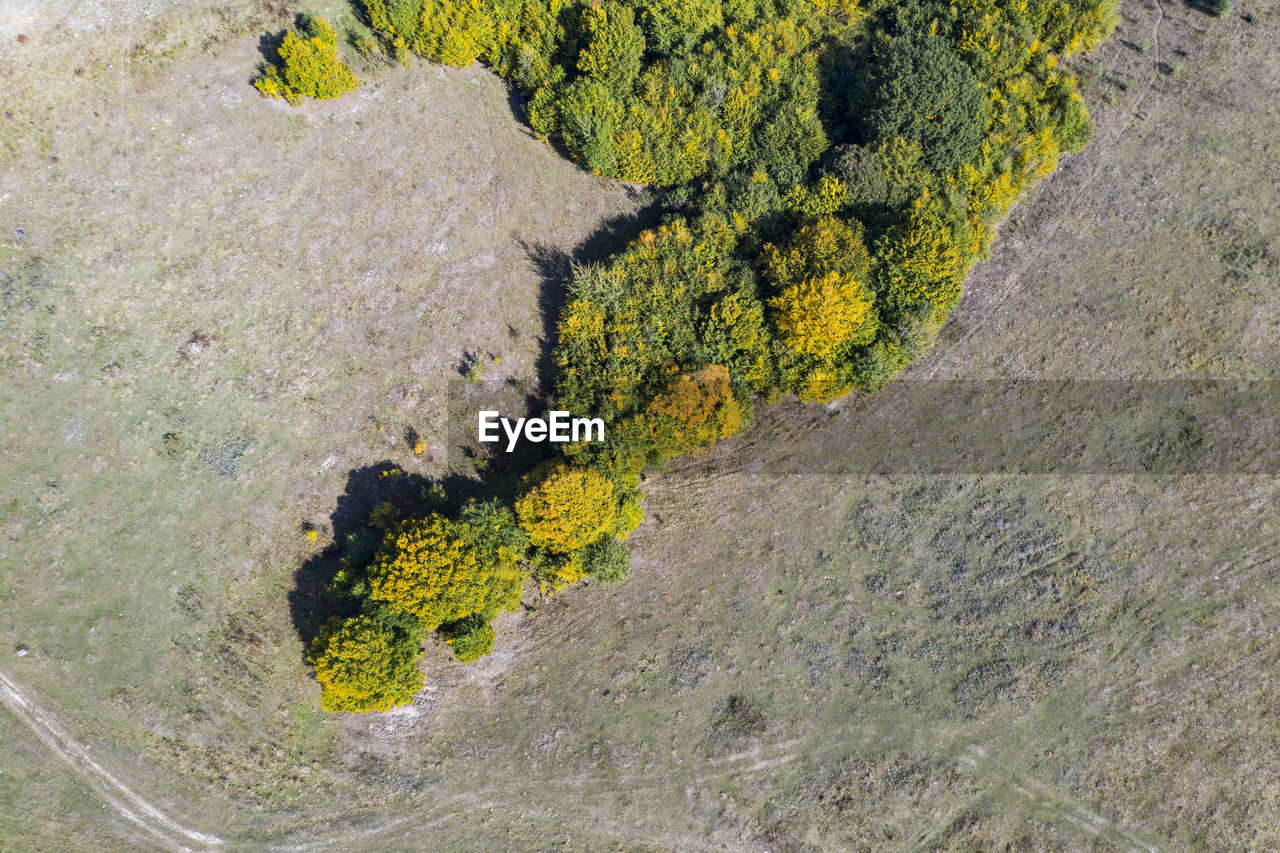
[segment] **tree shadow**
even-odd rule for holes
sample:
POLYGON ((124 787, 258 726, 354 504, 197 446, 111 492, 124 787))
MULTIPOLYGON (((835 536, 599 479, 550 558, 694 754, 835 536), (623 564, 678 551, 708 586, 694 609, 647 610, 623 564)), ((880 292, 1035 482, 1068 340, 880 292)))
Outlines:
POLYGON ((276 32, 263 33, 258 39, 258 49, 262 56, 262 63, 260 68, 282 64, 279 51, 285 37, 289 30, 283 29, 276 32))
MULTIPOLYGON (((585 239, 569 250, 540 241, 528 241, 516 234, 513 238, 523 251, 540 279, 538 303, 542 319, 539 356, 536 362, 538 387, 548 394, 554 391, 555 370, 554 353, 558 338, 558 325, 563 310, 568 301, 575 267, 604 262, 621 251, 644 231, 659 226, 665 210, 659 200, 649 200, 648 204, 631 213, 621 214, 608 219, 585 239)), ((632 189, 632 198, 641 199, 645 191, 632 189)))
POLYGON ((384 461, 352 470, 348 475, 346 487, 329 518, 333 537, 329 546, 303 563, 295 572, 294 585, 288 596, 291 619, 305 649, 327 621, 334 616, 351 616, 359 608, 352 600, 331 594, 331 586, 355 540, 361 537, 381 536, 369 523, 373 508, 383 502, 391 503, 403 512, 424 511, 430 502, 430 481, 420 475, 407 473, 394 462, 384 461))
MULTIPOLYGON (((513 452, 476 442, 475 413, 481 402, 503 392, 503 416, 544 413, 553 403, 555 375, 554 353, 560 316, 568 300, 575 266, 606 261, 636 239, 642 231, 659 225, 665 210, 644 188, 628 188, 634 200, 647 202, 639 210, 609 218, 577 245, 565 248, 512 235, 540 279, 538 303, 543 320, 535 376, 527 386, 515 380, 487 380, 458 378, 450 380, 448 455, 445 472, 436 479, 408 472, 392 459, 350 470, 344 491, 330 516, 331 544, 297 568, 288 598, 292 622, 305 651, 326 622, 334 616, 348 617, 360 611, 360 599, 335 591, 335 579, 344 571, 345 583, 366 570, 384 533, 370 522, 376 506, 390 503, 401 518, 420 518, 431 512, 455 518, 467 501, 495 499, 510 505, 519 493, 523 477, 542 462, 559 455, 555 444, 520 441, 513 452)), ((260 39, 260 49, 267 62, 276 60, 284 32, 260 39)), ((511 89, 512 114, 523 119, 523 100, 511 89)), ((465 355, 460 373, 467 375, 472 364, 465 355)))

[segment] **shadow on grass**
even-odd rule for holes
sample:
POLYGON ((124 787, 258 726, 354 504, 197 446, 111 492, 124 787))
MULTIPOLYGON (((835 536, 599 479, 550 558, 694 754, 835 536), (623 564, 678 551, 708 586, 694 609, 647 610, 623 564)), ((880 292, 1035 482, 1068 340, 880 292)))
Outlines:
MULTIPOLYGON (((388 460, 349 471, 346 487, 331 516, 332 544, 297 568, 289 601, 292 622, 306 649, 329 618, 354 615, 360 609, 359 599, 335 593, 335 578, 345 570, 346 583, 367 569, 383 533, 369 522, 375 506, 390 503, 401 518, 421 517, 432 512, 455 518, 468 500, 496 499, 509 505, 514 501, 525 473, 556 453, 548 443, 521 442, 511 454, 464 439, 474 437, 475 396, 485 399, 484 384, 454 379, 450 394, 450 420, 470 426, 460 430, 449 424, 446 472, 438 480, 405 471, 394 461, 388 460)), ((513 236, 540 277, 539 306, 543 319, 535 381, 526 385, 515 382, 505 383, 504 400, 530 414, 550 409, 555 378, 554 352, 560 316, 568 299, 574 266, 603 262, 623 249, 644 230, 659 225, 664 210, 655 200, 637 211, 608 219, 581 243, 568 249, 513 236)), ((277 37, 262 38, 263 55, 270 61, 279 42, 277 37)), ((633 188, 633 199, 642 199, 648 193, 633 188)))
MULTIPOLYGON (((554 352, 558 338, 558 323, 569 296, 574 267, 603 262, 621 251, 638 237, 641 232, 659 226, 664 212, 662 205, 656 200, 632 213, 618 215, 607 220, 581 243, 569 250, 538 241, 527 241, 516 234, 514 238, 540 277, 539 305, 543 326, 541 332, 539 356, 537 362, 538 388, 548 395, 553 391, 555 375, 554 352)), ((633 197, 640 198, 640 191, 635 191, 633 197)))

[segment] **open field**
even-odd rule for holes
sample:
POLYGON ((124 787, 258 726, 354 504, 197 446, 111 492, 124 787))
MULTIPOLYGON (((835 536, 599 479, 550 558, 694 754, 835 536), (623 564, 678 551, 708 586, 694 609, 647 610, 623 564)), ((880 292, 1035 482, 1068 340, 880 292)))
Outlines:
MULTIPOLYGON (((11 690, 0 713, 0 849, 272 849, 1086 850, 1277 849, 1280 806, 1276 480, 1262 477, 827 477, 818 472, 764 473, 790 453, 834 452, 857 431, 854 408, 764 412, 755 433, 651 477, 627 583, 576 588, 503 621, 496 655, 464 669, 439 648, 428 654, 428 687, 410 710, 358 718, 321 714, 290 609, 295 571, 324 547, 344 511, 386 489, 376 465, 391 461, 414 477, 443 473, 446 386, 470 353, 488 362, 486 377, 533 377, 545 344, 544 307, 556 301, 531 258, 579 245, 603 223, 640 207, 624 188, 588 176, 523 130, 500 82, 480 69, 357 68, 370 83, 344 100, 293 110, 249 88, 260 34, 284 26, 269 8, 244 4, 222 12, 49 3, 64 25, 5 36, 0 220, 0 673, 11 690)), ((1165 1, 1127 4, 1117 38, 1084 60, 1096 140, 1016 208, 935 351, 903 377, 1278 378, 1280 309, 1280 149, 1280 5, 1246 2, 1224 21, 1165 1)), ((341 5, 313 7, 341 20, 341 5)))

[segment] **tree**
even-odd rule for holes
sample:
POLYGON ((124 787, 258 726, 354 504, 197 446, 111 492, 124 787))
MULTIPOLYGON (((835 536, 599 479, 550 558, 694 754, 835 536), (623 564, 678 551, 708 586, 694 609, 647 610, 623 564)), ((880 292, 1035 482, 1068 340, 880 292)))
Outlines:
POLYGON ((583 25, 587 38, 587 44, 580 53, 577 65, 580 72, 601 81, 617 95, 624 95, 630 92, 639 73, 645 49, 644 35, 636 24, 634 9, 612 0, 585 8, 583 25))
POLYGON ((863 101, 860 125, 864 140, 869 143, 898 137, 921 144, 927 165, 939 171, 950 170, 968 161, 977 153, 987 126, 989 110, 985 92, 972 71, 944 39, 938 36, 902 36, 891 39, 870 74, 863 101))
POLYGON ((478 613, 457 622, 443 627, 441 632, 457 660, 464 664, 473 662, 492 653, 495 643, 495 632, 491 624, 478 613))
POLYGON ((693 43, 709 30, 719 27, 723 21, 722 0, 648 0, 643 5, 642 21, 648 40, 658 52, 667 53, 676 45, 693 43))
POLYGON ((493 5, 475 0, 367 0, 364 4, 371 26, 382 36, 397 56, 407 49, 440 62, 459 67, 469 65, 494 46, 494 22, 491 16, 493 5))
POLYGON ((369 571, 370 598, 414 615, 426 630, 433 630, 443 623, 455 621, 475 613, 495 615, 498 609, 510 608, 517 602, 523 577, 512 552, 502 547, 488 547, 472 525, 432 515, 423 519, 403 522, 389 529, 369 571))
POLYGON ((359 82, 351 68, 339 58, 336 32, 323 18, 308 16, 302 19, 299 29, 286 34, 279 48, 280 65, 266 65, 254 85, 262 94, 283 98, 296 107, 305 96, 320 99, 337 98, 357 87, 359 82))
POLYGON ((383 711, 410 702, 425 682, 423 675, 415 666, 424 634, 411 621, 378 615, 360 615, 344 620, 337 616, 327 623, 311 644, 308 657, 322 688, 322 708, 335 712, 383 711))
POLYGON ((532 472, 528 488, 516 502, 515 509, 521 525, 532 544, 554 553, 567 554, 610 535, 616 524, 619 509, 614 484, 603 475, 593 469, 562 462, 549 467, 542 467, 532 472))
POLYGON ((766 274, 779 293, 769 301, 772 320, 780 340, 799 354, 826 361, 831 360, 855 345, 867 343, 874 339, 879 322, 872 292, 867 285, 870 257, 862 240, 860 227, 852 226, 833 216, 825 216, 807 223, 795 232, 786 248, 767 245, 761 255, 766 274))
POLYGON ((939 202, 927 195, 913 203, 907 221, 888 234, 881 247, 883 288, 888 301, 901 311, 927 303, 940 318, 959 302, 966 265, 939 202))
POLYGON ((645 414, 644 421, 649 443, 660 449, 660 456, 676 456, 734 435, 742 428, 742 409, 733 394, 728 370, 720 365, 709 365, 699 370, 677 374, 650 403, 645 414))

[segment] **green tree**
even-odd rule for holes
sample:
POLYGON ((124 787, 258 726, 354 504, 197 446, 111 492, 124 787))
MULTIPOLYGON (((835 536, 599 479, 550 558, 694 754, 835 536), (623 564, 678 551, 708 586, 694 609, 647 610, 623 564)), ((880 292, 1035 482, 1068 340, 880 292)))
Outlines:
POLYGON ((966 263, 940 203, 931 196, 925 195, 912 204, 907 220, 887 234, 880 247, 882 288, 887 301, 897 309, 904 310, 927 303, 931 307, 935 317, 940 318, 960 301, 963 280, 967 271, 966 263))
POLYGON ((868 143, 900 137, 921 144, 927 165, 940 171, 950 170, 972 159, 978 151, 988 123, 989 110, 985 91, 971 70, 944 39, 938 36, 903 36, 891 39, 871 71, 862 105, 861 132, 868 143))
POLYGON ((588 41, 578 57, 578 70, 583 74, 601 81, 615 94, 624 95, 630 92, 639 73, 645 49, 644 35, 636 24, 634 9, 612 0, 585 8, 583 26, 588 41))
POLYGON ((584 571, 587 576, 602 583, 612 583, 619 582, 626 578, 629 568, 629 547, 624 543, 612 538, 606 538, 585 548, 581 558, 584 571))

